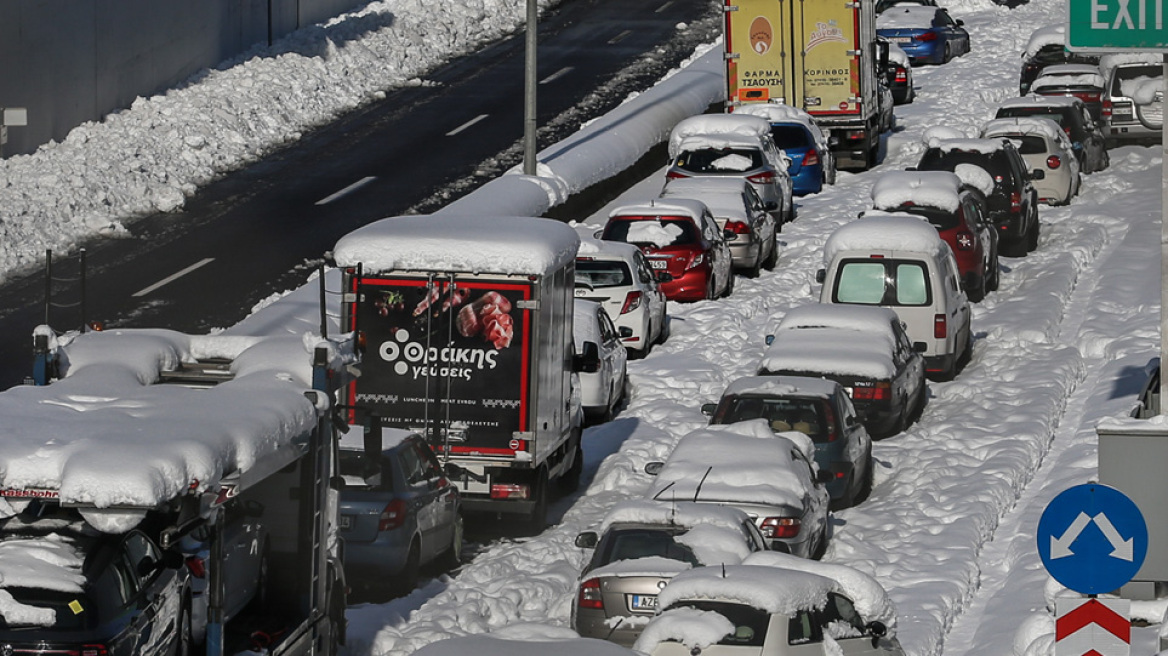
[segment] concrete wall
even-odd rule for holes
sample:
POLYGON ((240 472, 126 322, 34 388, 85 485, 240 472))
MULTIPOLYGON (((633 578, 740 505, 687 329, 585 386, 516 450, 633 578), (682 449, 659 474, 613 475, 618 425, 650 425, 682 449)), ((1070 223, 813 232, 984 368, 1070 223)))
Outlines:
POLYGON ((75 126, 129 106, 138 96, 149 96, 179 84, 201 69, 212 67, 258 43, 268 43, 298 29, 366 4, 369 0, 0 0, 0 107, 25 107, 28 111, 28 126, 8 128, 9 140, 3 147, 4 156, 32 153, 43 143, 62 139, 75 126))

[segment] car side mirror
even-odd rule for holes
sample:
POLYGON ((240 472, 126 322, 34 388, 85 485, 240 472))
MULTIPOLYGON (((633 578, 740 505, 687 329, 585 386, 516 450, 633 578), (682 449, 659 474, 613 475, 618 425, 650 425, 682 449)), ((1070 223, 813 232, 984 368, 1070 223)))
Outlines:
POLYGON ((700 409, 701 409, 702 414, 706 416, 712 416, 716 410, 718 404, 714 403, 707 403, 702 405, 700 409))
POLYGON ((775 339, 775 337, 773 334, 769 334, 765 336, 765 344, 768 346, 772 345, 775 339))
POLYGON ((926 342, 913 342, 913 349, 915 352, 922 353, 926 352, 928 350, 928 346, 926 342))
POLYGON ((888 630, 886 625, 879 621, 872 621, 865 626, 866 630, 869 635, 878 638, 887 635, 888 630))
POLYGON ((603 229, 599 229, 601 230, 598 230, 593 233, 593 237, 597 239, 602 239, 603 229))
POLYGON ((957 26, 963 26, 964 24, 963 20, 961 19, 957 19, 956 18, 955 23, 957 26))
POLYGON ((645 473, 649 475, 654 476, 658 475, 664 466, 664 462, 654 461, 646 464, 644 468, 645 473))
POLYGON ((633 336, 633 332, 632 328, 626 326, 622 326, 618 328, 618 334, 620 338, 628 338, 633 336))
POLYGON ((578 373, 594 373, 598 371, 600 367, 599 347, 596 343, 591 341, 583 343, 583 352, 573 357, 573 370, 578 373))
POLYGON ((672 275, 668 271, 655 271, 655 280, 659 283, 663 283, 670 282, 674 279, 672 275))
POLYGON ((917 171, 919 169, 915 166, 911 166, 913 167, 907 167, 903 170, 912 172, 914 171, 917 171))
POLYGON ((594 549, 598 543, 599 539, 598 533, 591 531, 586 531, 577 535, 574 542, 575 546, 584 549, 594 549))
POLYGON ((815 278, 816 282, 821 284, 825 282, 826 276, 826 269, 819 269, 816 271, 815 278))
POLYGON ((725 241, 729 242, 738 240, 738 234, 729 229, 724 229, 722 234, 725 241))
POLYGON ((1032 171, 1031 178, 1033 180, 1043 180, 1045 177, 1045 172, 1042 170, 1036 169, 1032 171))

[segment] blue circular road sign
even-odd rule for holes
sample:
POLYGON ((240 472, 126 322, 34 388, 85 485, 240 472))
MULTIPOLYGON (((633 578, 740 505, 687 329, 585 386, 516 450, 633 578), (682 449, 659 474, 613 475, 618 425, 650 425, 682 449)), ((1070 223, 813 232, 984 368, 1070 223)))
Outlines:
POLYGON ((1144 519, 1138 507, 1124 494, 1108 486, 1093 483, 1076 486, 1063 491, 1050 502, 1040 518, 1037 534, 1039 554, 1046 569, 1058 582, 1070 589, 1085 594, 1098 594, 1112 592, 1130 581, 1142 566, 1148 548, 1148 533, 1144 519))

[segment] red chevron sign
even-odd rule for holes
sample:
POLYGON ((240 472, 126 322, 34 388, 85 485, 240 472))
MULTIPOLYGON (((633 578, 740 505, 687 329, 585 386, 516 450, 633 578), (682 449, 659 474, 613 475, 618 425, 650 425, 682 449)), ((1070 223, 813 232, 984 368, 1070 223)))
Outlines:
POLYGON ((1056 656, 1129 656, 1131 635, 1130 612, 1130 601, 1121 599, 1109 599, 1103 600, 1093 598, 1089 599, 1056 599, 1056 656))

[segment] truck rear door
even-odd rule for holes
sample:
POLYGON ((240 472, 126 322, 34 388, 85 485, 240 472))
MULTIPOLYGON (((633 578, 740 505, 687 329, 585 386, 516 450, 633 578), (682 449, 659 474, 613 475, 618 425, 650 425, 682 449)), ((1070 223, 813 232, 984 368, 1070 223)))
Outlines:
POLYGON ((791 78, 794 53, 788 41, 791 30, 790 0, 726 0, 726 17, 725 38, 728 92, 727 99, 731 104, 759 102, 775 102, 798 106, 792 99, 791 78))
POLYGON ((860 14, 859 3, 842 0, 825 0, 816 2, 793 1, 788 3, 793 14, 795 66, 795 75, 803 84, 795 84, 795 92, 788 104, 803 108, 817 118, 854 116, 861 112, 861 61, 860 14))

